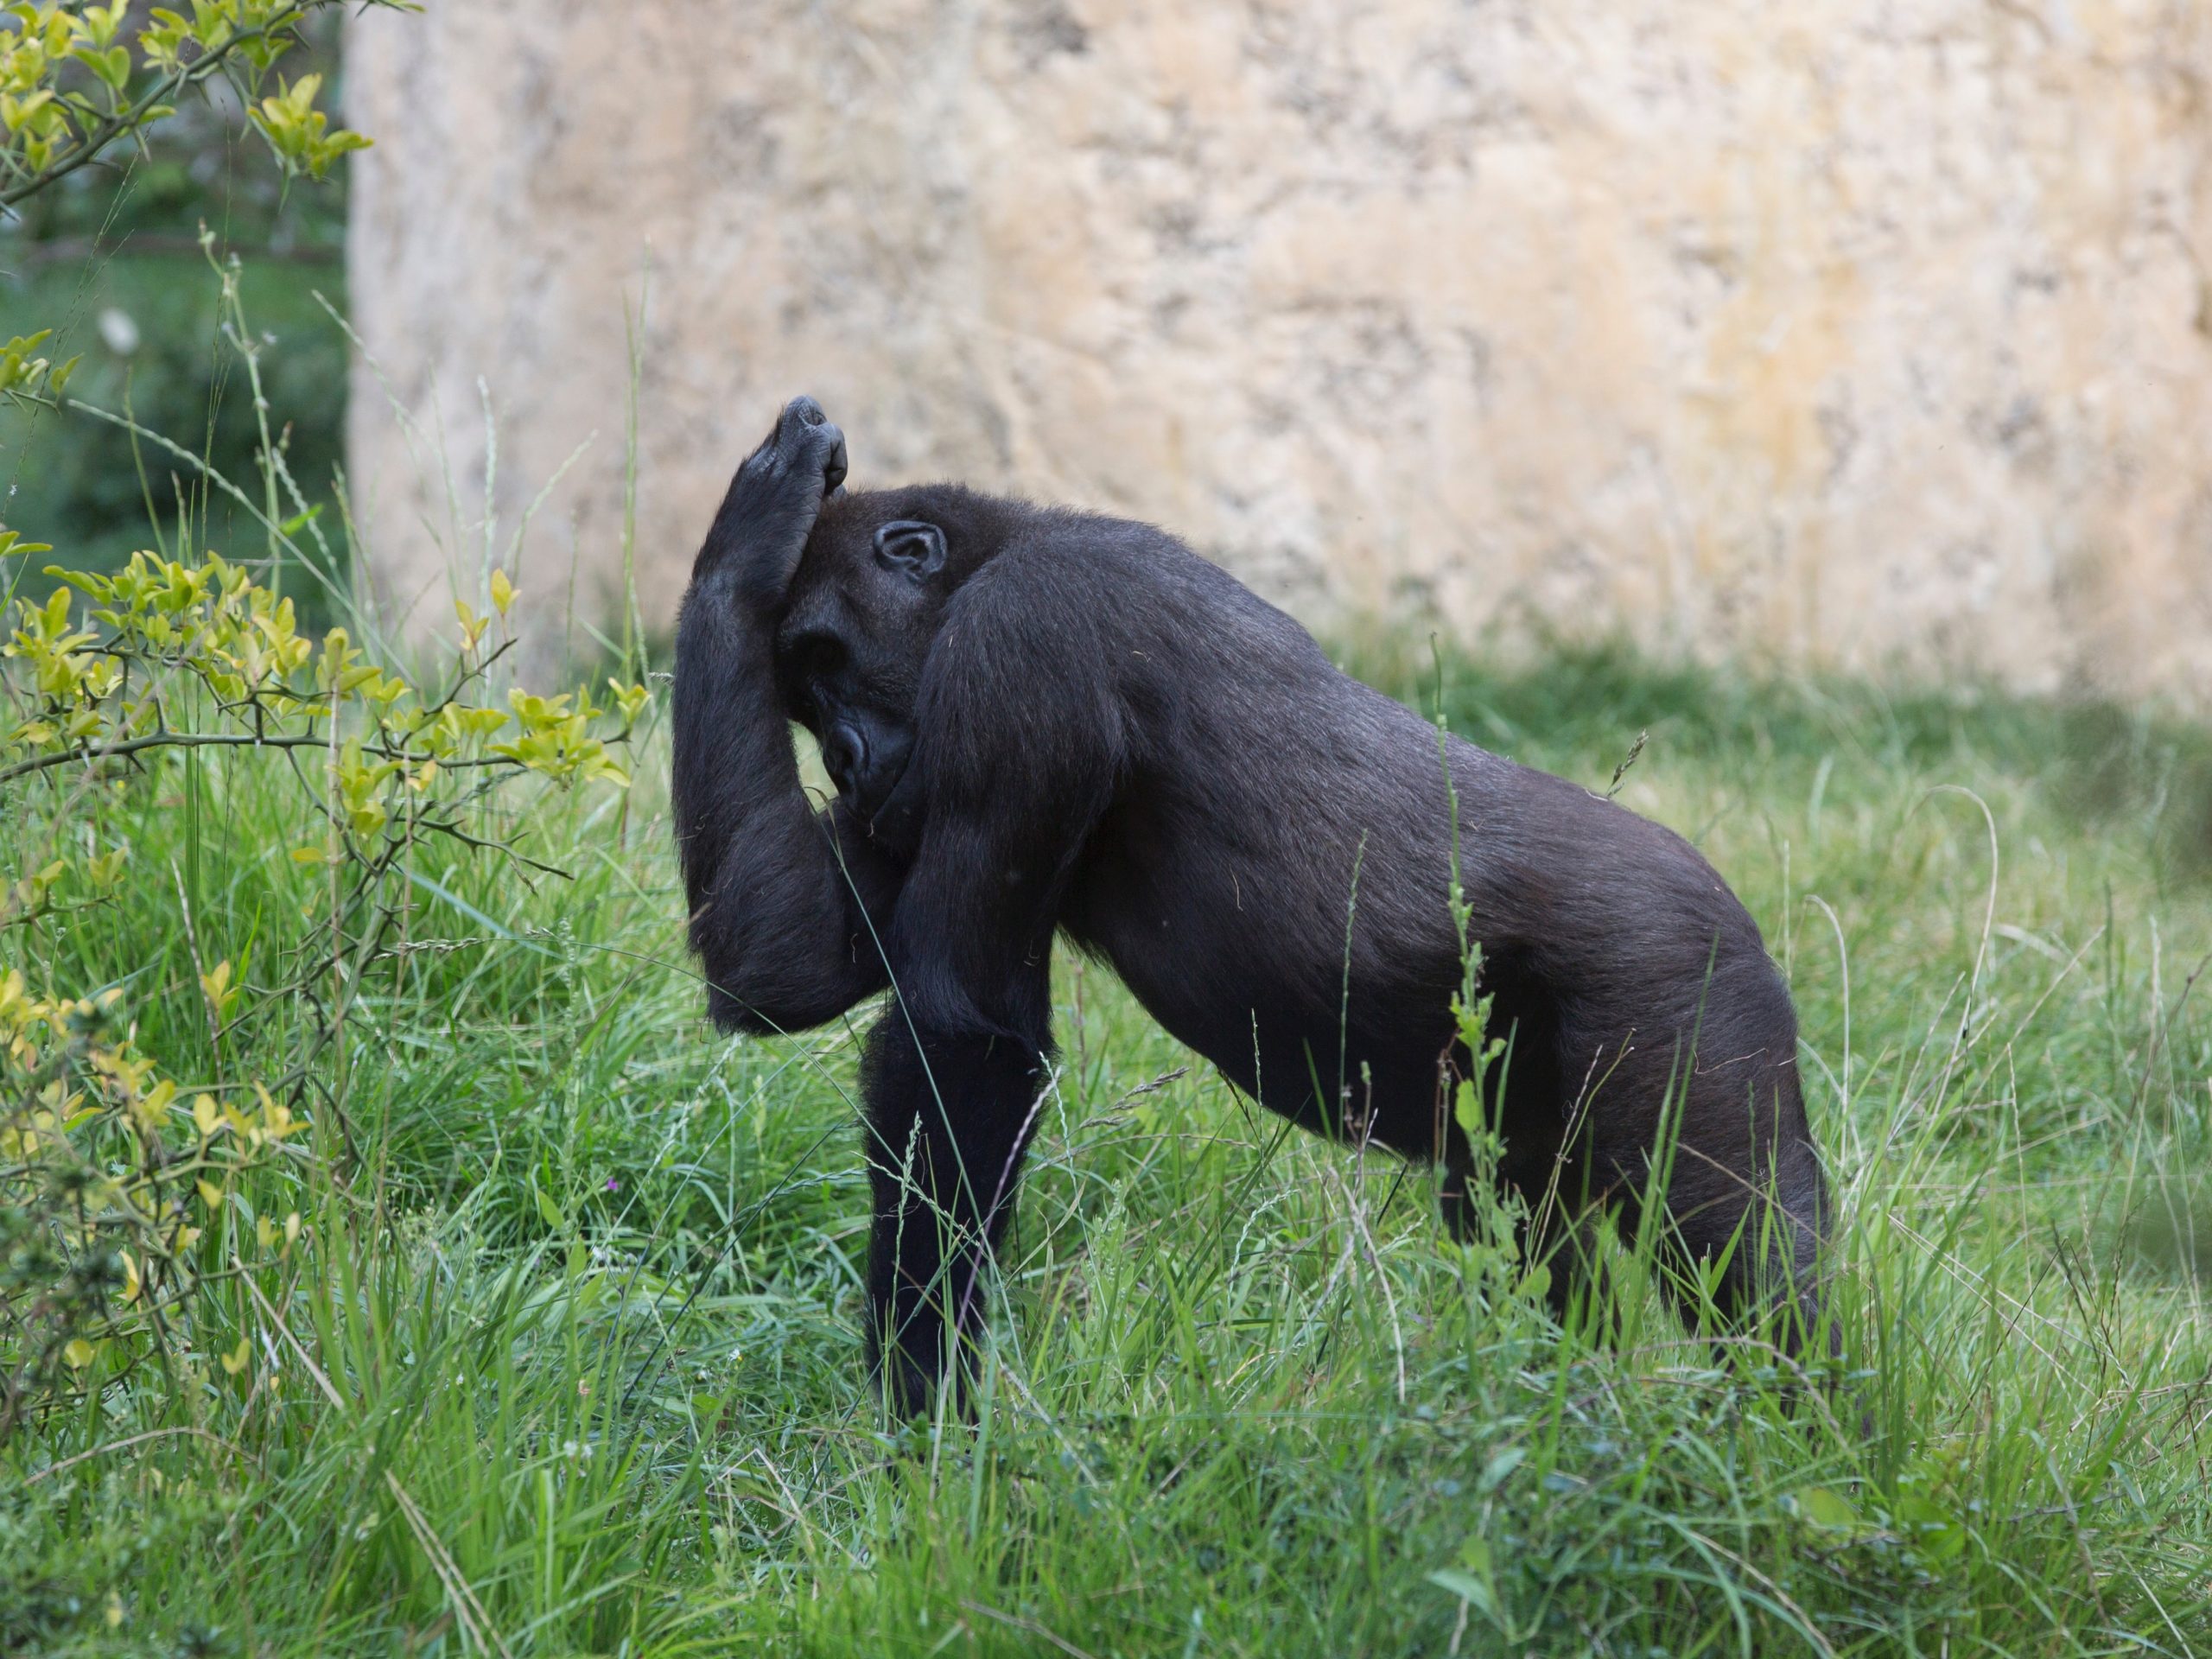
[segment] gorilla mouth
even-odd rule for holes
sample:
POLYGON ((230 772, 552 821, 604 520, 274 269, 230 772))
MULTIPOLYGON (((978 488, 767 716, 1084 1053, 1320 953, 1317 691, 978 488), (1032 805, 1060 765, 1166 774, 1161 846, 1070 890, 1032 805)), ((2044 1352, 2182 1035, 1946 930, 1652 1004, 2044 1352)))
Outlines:
POLYGON ((821 743, 824 765, 839 792, 863 818, 874 819, 893 795, 909 769, 911 743, 897 741, 874 742, 864 723, 842 719, 832 725, 821 743))
POLYGON ((855 798, 855 807, 874 829, 887 828, 894 821, 903 822, 907 791, 903 788, 910 776, 915 776, 903 752, 893 762, 867 776, 855 798))
POLYGON ((855 808, 864 817, 874 818, 887 803, 903 778, 906 768, 902 766, 866 770, 852 779, 849 787, 841 784, 841 792, 849 794, 855 808))

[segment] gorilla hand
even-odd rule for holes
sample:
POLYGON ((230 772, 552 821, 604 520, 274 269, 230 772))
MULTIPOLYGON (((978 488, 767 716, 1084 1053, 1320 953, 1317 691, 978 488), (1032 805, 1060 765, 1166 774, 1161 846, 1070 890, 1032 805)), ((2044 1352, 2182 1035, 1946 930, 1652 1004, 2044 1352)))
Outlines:
POLYGON ((844 435, 811 397, 800 396, 785 405, 772 432, 740 466, 694 564, 693 581, 728 573, 741 606, 758 615, 769 616, 779 608, 823 501, 841 489, 848 468, 844 435))

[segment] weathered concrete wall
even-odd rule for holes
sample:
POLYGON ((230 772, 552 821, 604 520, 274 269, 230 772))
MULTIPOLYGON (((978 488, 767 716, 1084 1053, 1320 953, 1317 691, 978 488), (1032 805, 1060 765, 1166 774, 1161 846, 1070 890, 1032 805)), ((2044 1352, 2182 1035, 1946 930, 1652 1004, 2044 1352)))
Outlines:
POLYGON ((726 475, 788 392, 812 390, 852 435, 856 485, 939 475, 1148 517, 1179 531, 1309 620, 1431 610, 1470 632, 1500 617, 1806 662, 1980 668, 2024 685, 2212 695, 2212 15, 2202 0, 874 0, 802 8, 755 0, 434 0, 427 17, 367 16, 349 37, 349 116, 378 142, 356 164, 353 315, 429 448, 442 430, 461 500, 457 534, 440 471, 416 467, 373 378, 356 382, 353 470, 390 591, 411 596, 447 569, 436 537, 481 556, 482 377, 499 410, 497 545, 564 456, 597 431, 533 530, 523 582, 543 604, 564 599, 572 534, 584 603, 603 603, 620 569, 625 306, 652 269, 642 359, 638 563, 647 626, 664 626, 726 475))

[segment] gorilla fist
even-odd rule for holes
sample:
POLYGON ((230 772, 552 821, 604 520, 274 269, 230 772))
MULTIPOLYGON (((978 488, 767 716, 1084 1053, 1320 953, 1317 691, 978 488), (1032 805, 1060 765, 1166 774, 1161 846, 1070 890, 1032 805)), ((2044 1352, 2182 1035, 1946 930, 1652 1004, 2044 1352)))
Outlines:
POLYGON ((728 573, 741 606, 765 616, 779 609, 823 501, 840 490, 848 470, 845 436, 811 397, 801 395, 784 406, 771 433, 739 467, 694 566, 693 581, 728 573))

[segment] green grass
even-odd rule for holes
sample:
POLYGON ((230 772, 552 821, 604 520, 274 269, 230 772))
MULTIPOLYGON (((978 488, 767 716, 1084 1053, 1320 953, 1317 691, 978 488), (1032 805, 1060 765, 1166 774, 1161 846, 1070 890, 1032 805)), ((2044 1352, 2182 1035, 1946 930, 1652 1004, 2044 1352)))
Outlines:
MULTIPOLYGON (((1758 916, 1801 1006, 1811 1108, 1840 1190, 1838 1289, 1855 1376, 1834 1411, 1751 1355, 1722 1366, 1628 1273, 1624 1339, 1609 1349, 1556 1331, 1495 1263, 1446 1241, 1427 1176, 1281 1131, 1156 1029, 1103 972, 1064 968, 1058 987, 1063 1062, 1027 1181, 978 1424, 887 1433, 861 1382, 857 1330, 866 1195, 853 1116, 855 1030, 766 1042, 717 1037, 686 965, 655 750, 626 813, 602 791, 553 798, 527 817, 528 850, 574 873, 531 889, 488 863, 440 872, 439 882, 513 938, 426 893, 403 974, 351 1013, 309 1161, 257 1177, 219 1225, 299 1210, 308 1229, 264 1306, 232 1284, 211 1294, 185 1357, 0 1448, 0 1651, 272 1654, 625 1653, 1370 1655, 2182 1654, 2212 1649, 2212 1499, 2198 1435, 2212 1399, 2207 1121, 2212 1111, 2206 739, 2149 715, 1656 668, 1611 653, 1562 653, 1515 675, 1451 668, 1446 708, 1468 736, 1599 787, 1646 728, 1622 798, 1695 837, 1758 916), (214 1362, 245 1336, 253 1358, 235 1378, 214 1362)), ((266 1062, 211 1046, 169 877, 189 883, 202 957, 237 958, 288 934, 307 880, 285 858, 308 822, 279 768, 205 759, 195 814, 168 770, 106 805, 143 890, 42 941, 29 971, 60 990, 132 979, 143 1046, 181 1079, 235 1080, 266 1062)), ((1417 700, 1426 675, 1380 672, 1417 700)))

